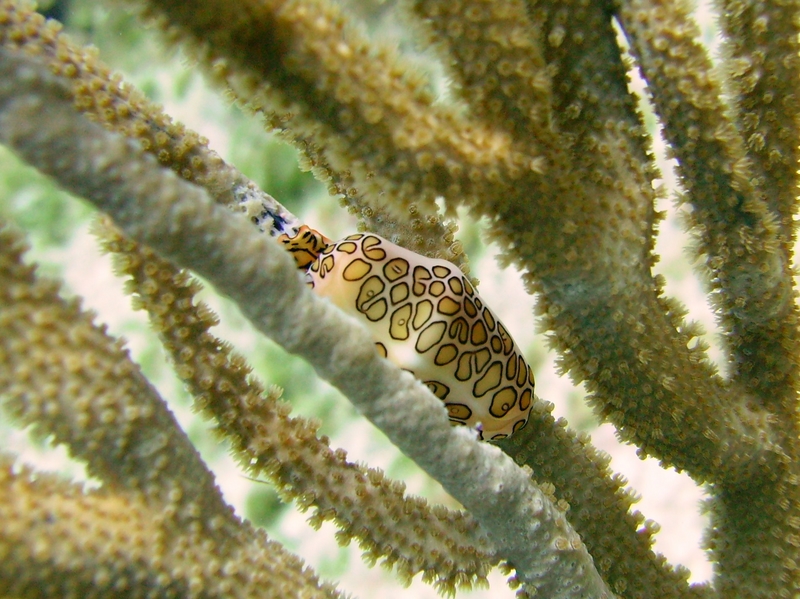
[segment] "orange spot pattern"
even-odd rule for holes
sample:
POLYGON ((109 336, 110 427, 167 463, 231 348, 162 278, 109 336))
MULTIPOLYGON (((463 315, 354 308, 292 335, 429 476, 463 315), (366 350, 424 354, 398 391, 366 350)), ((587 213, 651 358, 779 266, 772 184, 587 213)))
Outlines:
POLYGON ((446 261, 427 258, 405 249, 373 234, 356 234, 320 249, 321 235, 303 226, 299 234, 288 241, 301 269, 308 271, 311 287, 344 310, 363 319, 375 338, 379 353, 399 366, 410 371, 445 403, 451 423, 477 428, 482 439, 505 438, 526 425, 533 398, 534 382, 531 370, 505 328, 484 304, 461 271, 446 261), (318 257, 309 263, 307 257, 315 251, 318 257))

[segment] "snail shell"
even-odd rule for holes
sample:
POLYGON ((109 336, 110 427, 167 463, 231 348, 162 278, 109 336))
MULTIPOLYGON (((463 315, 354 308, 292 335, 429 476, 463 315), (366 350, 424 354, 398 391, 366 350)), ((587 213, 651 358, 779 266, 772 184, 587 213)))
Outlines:
POLYGON ((329 299, 344 311, 361 319, 370 331, 381 354, 422 381, 446 406, 451 423, 474 427, 483 439, 500 439, 510 435, 526 425, 533 399, 534 381, 531 369, 505 327, 484 303, 463 273, 451 263, 422 256, 370 233, 351 235, 333 244, 313 229, 303 226, 297 236, 281 238, 306 273, 316 293, 329 299), (308 259, 316 251, 316 259, 308 259))

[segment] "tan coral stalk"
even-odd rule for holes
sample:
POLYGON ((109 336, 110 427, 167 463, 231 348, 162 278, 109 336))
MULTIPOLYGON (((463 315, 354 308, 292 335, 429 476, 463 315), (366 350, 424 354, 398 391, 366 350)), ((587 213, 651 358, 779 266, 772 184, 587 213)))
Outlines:
POLYGON ((101 597, 112 591, 119 596, 142 597, 150 587, 160 590, 159 596, 173 596, 176 587, 186 593, 222 597, 274 597, 276 593, 306 593, 315 597, 339 597, 335 589, 321 583, 298 558, 239 520, 223 501, 214 480, 164 404, 118 343, 92 322, 92 315, 81 311, 76 301, 61 300, 56 283, 36 277, 33 268, 20 261, 24 247, 20 235, 4 225, 0 230, 0 392, 7 400, 4 406, 24 424, 35 423, 37 432, 67 446, 72 456, 85 462, 89 473, 103 482, 102 490, 86 494, 80 488, 46 476, 33 483, 27 470, 14 474, 10 460, 2 459, 0 478, 0 591, 22 597, 41 597, 41 588, 50 588, 54 594, 78 593, 101 597))
MULTIPOLYGON (((698 253, 703 257, 721 325, 726 334, 733 380, 769 409, 787 416, 794 413, 800 370, 797 359, 800 337, 797 332, 798 317, 790 274, 791 251, 786 249, 788 230, 780 231, 781 216, 771 208, 762 186, 767 181, 757 173, 750 154, 746 154, 745 143, 725 106, 722 90, 705 51, 698 40, 699 32, 678 3, 649 1, 623 2, 621 17, 654 95, 655 107, 667 125, 666 130, 680 163, 678 167, 686 191, 684 200, 692 205, 691 227, 698 240, 698 253)), ((796 118, 790 109, 785 119, 796 118)), ((785 180, 783 186, 794 184, 785 180)))
POLYGON ((229 86, 250 109, 262 112, 302 140, 312 135, 332 169, 349 172, 362 194, 408 205, 413 203, 426 213, 434 212, 436 194, 476 199, 508 173, 514 178, 537 165, 515 149, 510 137, 478 122, 467 122, 448 109, 435 106, 423 79, 412 75, 397 53, 387 48, 370 45, 336 4, 323 0, 304 0, 259 2, 248 0, 234 4, 218 0, 199 3, 173 2, 133 3, 164 26, 169 37, 187 42, 192 51, 217 80, 229 86), (491 172, 491 183, 483 180, 491 172))
MULTIPOLYGON (((207 147, 207 140, 173 120, 138 90, 123 80, 98 58, 95 50, 74 44, 55 21, 46 21, 27 1, 1 0, 0 5, 0 45, 40 57, 68 86, 74 96, 75 106, 108 129, 138 141, 142 147, 182 177, 204 187, 219 203, 244 211, 259 222, 263 219, 264 205, 274 209, 275 201, 207 147)), ((288 130, 283 134, 305 148, 308 164, 321 179, 328 181, 333 195, 340 194, 344 204, 357 213, 367 228, 422 254, 454 260, 467 273, 467 259, 459 245, 453 245, 453 225, 434 215, 413 215, 406 224, 375 202, 371 201, 355 188, 348 170, 336 170, 331 167, 326 150, 309 139, 301 139, 288 130)), ((277 116, 272 119, 276 129, 286 129, 283 120, 277 116)))
POLYGON ((63 301, 58 294, 59 286, 51 281, 36 277, 34 267, 22 263, 23 246, 18 234, 5 227, 0 232, 0 380, 6 398, 5 407, 24 425, 33 424, 42 437, 53 435, 55 443, 68 445, 72 456, 86 462, 88 472, 112 487, 141 492, 149 499, 168 505, 178 520, 187 524, 203 514, 206 519, 197 521, 207 531, 233 526, 234 517, 217 492, 212 474, 208 471, 155 390, 131 361, 124 347, 92 322, 92 314, 81 310, 78 301, 63 301))

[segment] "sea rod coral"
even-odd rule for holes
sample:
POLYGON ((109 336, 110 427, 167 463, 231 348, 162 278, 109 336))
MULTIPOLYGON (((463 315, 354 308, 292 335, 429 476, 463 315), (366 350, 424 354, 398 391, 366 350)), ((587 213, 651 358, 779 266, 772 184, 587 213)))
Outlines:
MULTIPOLYGON (((256 230, 263 207, 276 201, 217 155, 200 136, 174 121, 24 1, 0 0, 0 140, 34 166, 105 213, 94 228, 161 340, 200 413, 211 419, 247 472, 269 480, 311 514, 312 524, 334 521, 344 542, 357 541, 369 562, 384 561, 405 581, 418 574, 445 593, 481 584, 494 566, 512 569, 522 595, 549 597, 795 597, 800 591, 800 474, 797 470, 798 318, 792 263, 796 221, 800 4, 719 0, 716 7, 724 52, 713 62, 685 3, 670 1, 405 0, 400 7, 421 44, 435 51, 452 82, 454 101, 440 102, 404 54, 373 41, 341 5, 324 0, 126 0, 122 2, 198 63, 212 81, 299 150, 310 168, 369 230, 413 251, 468 267, 453 221, 458 207, 487 218, 489 236, 522 273, 565 372, 585 384, 594 413, 615 426, 621 439, 707 486, 710 524, 705 541, 716 570, 709 584, 689 585, 687 573, 651 551, 654 527, 630 510, 633 498, 586 439, 552 418, 547 402, 535 398, 527 425, 505 440, 484 444, 466 427, 449 427, 443 405, 427 388, 380 357, 363 330, 305 287, 279 243, 256 230), (307 419, 292 417, 278 390, 256 381, 244 359, 208 331, 217 318, 198 300, 192 270, 237 302, 254 327, 309 363, 464 506, 462 512, 428 505, 377 470, 349 462, 307 419), (653 273, 658 169, 627 75, 637 68, 675 162, 695 251, 724 342, 726 375, 718 373, 681 306, 663 294, 664 281, 653 273)), ((0 591, 7 596, 341 596, 286 549, 232 513, 222 500, 210 474, 158 395, 117 341, 24 260, 24 241, 13 224, 0 228, 0 399, 16 422, 65 445, 101 485, 93 490, 30 470, 3 454, 0 512, 0 591)))

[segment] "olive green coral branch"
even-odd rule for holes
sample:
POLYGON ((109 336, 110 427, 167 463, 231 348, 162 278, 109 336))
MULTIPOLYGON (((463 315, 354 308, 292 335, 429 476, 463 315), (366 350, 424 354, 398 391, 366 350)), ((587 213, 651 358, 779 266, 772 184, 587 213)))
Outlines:
POLYGON ((0 478, 0 556, 0 590, 21 597, 41 597, 41 588, 48 588, 55 594, 142 596, 146 589, 167 597, 180 590, 217 597, 274 597, 276 593, 306 593, 316 597, 340 597, 333 587, 321 583, 302 561, 236 517, 223 500, 213 478, 159 396, 128 357, 121 344, 92 323, 92 314, 81 311, 76 300, 64 301, 58 294, 58 285, 35 276, 34 268, 23 263, 21 235, 6 226, 0 227, 0 388, 5 406, 21 424, 33 424, 37 433, 67 446, 71 455, 87 464, 87 471, 104 484, 99 491, 86 493, 80 488, 44 475, 31 482, 28 471, 13 473, 8 459, 2 459, 0 478))
POLYGON ((293 217, 273 198, 258 188, 255 184, 208 147, 208 140, 172 119, 135 87, 125 82, 97 57, 97 50, 76 45, 62 32, 60 23, 46 19, 35 11, 31 2, 13 0, 0 0, 0 46, 33 56, 47 64, 53 75, 59 77, 70 91, 77 109, 105 127, 138 142, 143 149, 157 157, 161 164, 170 168, 182 177, 203 187, 221 204, 243 212, 260 224, 265 220, 264 213, 276 214, 289 220, 293 217))
POLYGON ((169 505, 180 522, 188 514, 201 513, 219 520, 216 524, 202 523, 209 532, 233 524, 233 516, 216 490, 212 474, 208 471, 155 390, 131 361, 122 345, 93 324, 92 315, 81 310, 77 300, 65 301, 58 296, 58 284, 35 277, 34 267, 23 265, 21 258, 24 247, 18 235, 5 226, 0 232, 0 375, 6 409, 24 425, 33 425, 42 437, 52 436, 56 443, 68 445, 72 456, 85 462, 89 473, 112 487, 138 491, 150 500, 169 505))
POLYGON ((87 492, 79 485, 61 480, 52 475, 36 473, 25 467, 16 468, 13 457, 3 453, 0 459, 0 509, 2 513, 3 533, 0 537, 0 554, 3 558, 0 568, 0 587, 5 594, 21 597, 30 597, 37 586, 51 596, 64 596, 70 593, 89 592, 92 597, 100 593, 114 591, 128 597, 137 586, 163 590, 156 596, 166 596, 169 590, 189 592, 190 582, 185 576, 172 577, 170 570, 180 566, 171 560, 161 568, 153 567, 153 558, 161 552, 153 549, 164 535, 163 514, 149 508, 142 497, 117 495, 104 490, 87 492), (158 577, 170 578, 172 589, 167 590, 158 577), (49 577, 35 575, 48 570, 59 575, 49 577))
MULTIPOLYGON (((664 124, 664 131, 676 158, 687 201, 694 208, 689 221, 698 241, 698 251, 704 258, 713 299, 721 327, 725 331, 733 384, 740 385, 769 410, 786 415, 794 413, 800 374, 797 361, 800 339, 791 268, 791 251, 786 249, 791 232, 782 226, 775 199, 768 201, 763 184, 774 191, 793 183, 774 185, 765 175, 763 157, 756 160, 751 142, 747 148, 742 135, 751 117, 742 122, 734 121, 725 103, 721 87, 704 48, 699 41, 699 31, 682 3, 641 0, 620 3, 620 20, 646 78, 656 110, 664 124)), ((791 104, 792 92, 787 97, 777 85, 775 106, 791 104)), ((751 38, 750 30, 731 40, 732 45, 751 38)), ((768 139, 779 145, 786 132, 771 134, 768 139)), ((785 160, 797 163, 795 152, 785 160)))
POLYGON ((171 39, 183 42, 183 47, 209 70, 213 78, 229 87, 252 110, 266 114, 270 123, 291 130, 295 140, 312 139, 318 148, 323 148, 326 161, 334 170, 347 171, 363 196, 399 209, 414 204, 424 213, 434 213, 436 196, 478 198, 487 187, 500 184, 504 178, 517 179, 525 172, 539 167, 539 163, 517 149, 508 135, 476 121, 466 121, 449 108, 435 104, 424 80, 415 76, 397 53, 367 40, 336 5, 325 0, 300 0, 260 2, 249 0, 234 4, 218 0, 199 2, 132 2, 163 27, 171 39))
MULTIPOLYGON (((766 483, 715 485, 713 495, 707 506, 711 520, 705 543, 715 564, 715 587, 721 597, 795 597, 800 590, 800 520, 800 507, 798 500, 800 481, 800 469, 795 461, 770 472, 772 479, 766 483)), ((796 448, 787 443, 787 447, 796 455, 796 448)))
MULTIPOLYGON (((766 455, 773 464, 781 458, 774 433, 762 437, 762 415, 749 413, 744 394, 725 385, 700 348, 691 344, 696 331, 683 321, 684 310, 661 296, 661 283, 649 270, 656 260, 652 253, 657 217, 652 179, 655 173, 644 130, 633 99, 627 88, 626 72, 610 17, 611 4, 578 2, 530 3, 528 12, 541 34, 542 52, 552 79, 553 134, 540 144, 546 167, 535 182, 526 177, 507 187, 497 187, 472 206, 477 212, 491 217, 491 232, 508 250, 506 255, 524 269, 532 289, 541 292, 540 312, 556 346, 562 353, 562 364, 577 380, 586 380, 597 410, 617 426, 623 438, 636 444, 643 451, 686 470, 701 479, 714 479, 724 470, 745 480, 758 470, 757 461, 766 455)), ((463 36, 443 28, 440 35, 463 36)), ((429 2, 426 7, 444 4, 429 2)))
POLYGON ((724 68, 732 93, 731 101, 747 148, 753 171, 770 211, 777 214, 785 254, 791 257, 796 233, 792 216, 797 213, 798 177, 797 167, 800 154, 796 142, 800 130, 797 82, 800 77, 800 41, 800 7, 797 2, 724 0, 718 3, 721 26, 724 32, 723 47, 725 54, 724 68))
POLYGON ((413 10, 430 29, 429 46, 445 45, 443 52, 450 57, 448 64, 459 85, 458 93, 469 106, 475 117, 494 124, 519 138, 530 137, 532 141, 545 139, 550 136, 551 82, 541 50, 540 38, 542 34, 529 19, 524 1, 490 2, 471 1, 441 2, 437 0, 421 0, 413 3, 413 10))
POLYGON ((225 553, 203 530, 175 529, 170 515, 138 494, 105 488, 88 490, 77 484, 15 464, 12 457, 0 453, 0 558, 0 593, 22 599, 75 596, 98 598, 113 596, 122 598, 149 597, 201 596, 210 598, 251 597, 271 598, 297 596, 321 598, 342 597, 329 586, 320 587, 299 559, 287 554, 279 544, 267 540, 265 535, 242 524, 241 545, 225 553))
POLYGON ((370 420, 383 429, 400 448, 439 481, 483 525, 501 556, 511 562, 528 590, 556 597, 568 597, 576 593, 591 597, 610 597, 582 543, 563 515, 514 463, 497 449, 478 442, 470 431, 450 428, 440 401, 415 379, 384 361, 373 349, 368 334, 326 302, 314 297, 297 275, 293 262, 274 241, 256 233, 244 219, 232 217, 201 189, 178 179, 172 172, 158 168, 153 158, 127 141, 92 124, 74 111, 68 91, 37 63, 2 50, 0 85, 0 137, 30 162, 57 179, 62 186, 91 200, 108 213, 130 236, 200 274, 233 297, 254 325, 288 350, 303 356, 321 375, 342 390, 370 420))
MULTIPOLYGON (((796 83, 771 85, 768 94, 777 94, 768 102, 753 89, 766 93, 754 72, 740 71, 741 61, 750 67, 770 57, 771 69, 790 73, 797 64, 796 34, 786 33, 796 27, 796 8, 766 1, 741 12, 730 4, 723 6, 730 52, 727 69, 733 76, 733 111, 729 106, 685 3, 649 1, 618 2, 619 20, 631 43, 678 166, 688 201, 693 207, 690 222, 706 262, 714 304, 727 342, 731 373, 728 407, 721 403, 720 409, 748 410, 747 404, 756 404, 750 416, 763 421, 756 429, 773 431, 773 439, 783 447, 773 454, 781 459, 749 477, 738 477, 723 468, 710 505, 712 520, 708 541, 717 565, 716 585, 721 595, 765 596, 774 594, 776 580, 782 580, 784 594, 798 588, 797 550, 797 472, 792 456, 797 453, 798 317, 790 265, 792 233, 785 216, 796 208, 781 207, 777 196, 796 185, 794 172, 780 183, 771 179, 782 176, 778 160, 767 166, 753 135, 772 134, 765 143, 780 147, 783 138, 796 135, 794 98, 796 83), (740 27, 742 20, 766 26, 765 15, 784 15, 784 22, 768 25, 781 31, 768 45, 759 43, 765 31, 740 27), (786 121, 786 130, 779 133, 773 129, 777 121, 786 121), (764 556, 779 554, 785 557, 781 564, 764 556), (778 68, 776 54, 782 54, 787 61, 778 68), (777 531, 767 538, 763 530, 777 531), (773 115, 763 122, 766 111, 773 115)), ((784 159, 796 170, 796 147, 784 159)))

